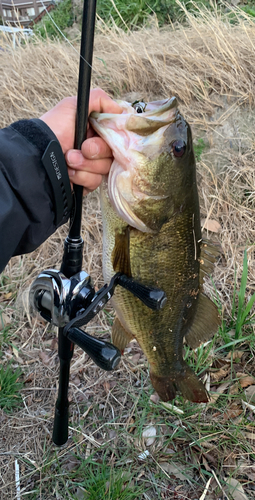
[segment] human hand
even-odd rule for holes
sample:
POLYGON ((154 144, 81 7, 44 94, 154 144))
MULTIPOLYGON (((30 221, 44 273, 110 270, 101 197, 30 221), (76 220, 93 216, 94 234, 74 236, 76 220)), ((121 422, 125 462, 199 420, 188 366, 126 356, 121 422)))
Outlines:
MULTIPOLYGON (((82 145, 81 151, 73 149, 74 145, 77 97, 68 97, 59 102, 56 106, 46 113, 40 118, 50 127, 60 142, 68 167, 69 178, 71 182, 84 187, 84 194, 85 194, 95 189, 100 185, 103 175, 108 173, 112 162, 112 151, 102 138, 98 137, 90 125, 88 125, 87 138, 82 145)), ((122 113, 121 107, 115 102, 102 90, 98 88, 90 90, 89 109, 89 115, 92 111, 108 113, 122 113)))

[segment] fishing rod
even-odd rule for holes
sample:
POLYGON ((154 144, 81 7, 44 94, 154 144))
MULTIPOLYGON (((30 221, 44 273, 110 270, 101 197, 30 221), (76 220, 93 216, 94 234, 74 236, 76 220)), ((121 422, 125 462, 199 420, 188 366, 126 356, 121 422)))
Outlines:
MULTIPOLYGON (((70 366, 75 344, 82 348, 99 367, 107 371, 112 370, 118 365, 122 354, 113 344, 93 337, 80 328, 85 325, 101 311, 112 296, 117 285, 122 286, 136 296, 151 309, 158 310, 164 306, 166 299, 165 294, 162 290, 146 287, 121 273, 116 273, 112 278, 109 285, 105 284, 99 291, 95 291, 91 277, 82 269, 83 247, 83 241, 81 234, 83 187, 74 185, 74 208, 70 220, 69 233, 64 243, 64 251, 60 271, 53 269, 42 271, 33 283, 30 290, 30 304, 48 322, 58 327, 58 353, 60 364, 58 394, 55 409, 52 440, 57 445, 64 445, 68 438, 68 394, 70 366)), ((96 0, 84 0, 82 23, 76 121, 74 149, 81 149, 82 144, 86 137, 88 118, 91 77, 96 11, 96 0)))

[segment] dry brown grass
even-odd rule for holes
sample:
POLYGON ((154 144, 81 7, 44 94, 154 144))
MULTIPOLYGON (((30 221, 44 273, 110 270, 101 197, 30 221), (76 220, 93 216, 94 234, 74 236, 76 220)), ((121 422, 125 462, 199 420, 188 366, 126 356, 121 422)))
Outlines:
MULTIPOLYGON (((198 177, 202 217, 217 220, 221 225, 221 232, 215 236, 221 243, 224 256, 215 271, 215 281, 226 319, 230 312, 233 292, 235 266, 239 280, 242 272, 243 249, 248 247, 249 275, 247 294, 253 293, 255 279, 254 234, 255 186, 254 182, 255 134, 254 129, 255 79, 255 22, 243 18, 232 25, 215 13, 204 15, 196 18, 189 15, 189 25, 159 30, 155 27, 132 33, 111 30, 99 23, 95 42, 93 84, 101 87, 116 97, 142 97, 146 99, 175 95, 179 98, 181 110, 191 123, 195 140, 202 137, 207 146, 198 165, 198 177)), ((51 267, 60 268, 63 241, 68 228, 62 228, 33 254, 12 259, 4 271, 5 282, 1 290, 0 300, 7 316, 14 319, 12 343, 4 352, 3 363, 12 358, 24 371, 27 386, 23 392, 24 408, 10 417, 0 412, 1 432, 1 450, 0 454, 2 483, 0 496, 5 500, 15 498, 14 460, 18 459, 21 466, 22 498, 69 498, 66 493, 57 493, 46 488, 47 474, 53 474, 51 435, 54 399, 56 392, 58 369, 56 345, 56 332, 41 322, 16 311, 15 299, 42 270, 51 267)), ((142 380, 146 389, 150 387, 145 360, 136 345, 125 356, 121 368, 112 374, 104 374, 76 348, 73 362, 70 391, 72 403, 70 439, 66 448, 57 454, 61 463, 70 462, 75 440, 79 441, 78 452, 90 454, 90 450, 108 439, 117 441, 116 435, 109 437, 107 424, 117 414, 117 426, 127 429, 130 415, 135 414, 142 380), (85 422, 80 414, 89 409, 85 422), (140 359, 136 368, 135 355, 140 359), (92 428, 96 421, 98 429, 92 428)), ((0 51, 0 114, 2 127, 19 118, 38 117, 62 98, 76 93, 79 55, 66 43, 45 41, 26 44, 13 50, 8 42, 1 41, 4 51, 0 51)), ((92 275, 96 285, 101 285, 101 218, 97 192, 84 198, 82 234, 84 238, 84 269, 92 275)), ((241 476, 239 463, 243 448, 237 444, 234 453, 229 446, 220 412, 219 427, 222 431, 222 449, 214 443, 194 456, 191 444, 201 434, 192 427, 192 437, 185 436, 185 454, 188 462, 201 459, 202 453, 213 467, 219 477, 225 476, 229 471, 238 470, 244 483, 247 476, 241 476)), ((164 422, 160 428, 161 440, 153 451, 156 462, 175 452, 180 459, 184 444, 177 432, 170 452, 164 449, 165 422, 176 422, 176 417, 162 413, 158 418, 149 409, 148 417, 141 416, 144 425, 156 418, 164 422)), ((182 489, 183 498, 193 499, 202 494, 208 477, 200 470, 200 479, 182 489)), ((109 334, 110 326, 106 316, 102 315, 86 330, 104 336, 109 334)), ((128 435, 131 459, 143 448, 144 444, 128 435)), ((201 418, 207 423, 216 418, 209 408, 201 418)), ((245 357, 249 373, 254 371, 252 358, 245 357)), ((242 459, 250 469, 254 464, 247 454, 242 459)), ((212 286, 208 281, 205 288, 212 292, 212 286)), ((146 478, 153 483, 148 469, 146 478)), ((187 420, 188 429, 193 422, 187 420)), ((173 484, 180 484, 172 477, 173 484)))

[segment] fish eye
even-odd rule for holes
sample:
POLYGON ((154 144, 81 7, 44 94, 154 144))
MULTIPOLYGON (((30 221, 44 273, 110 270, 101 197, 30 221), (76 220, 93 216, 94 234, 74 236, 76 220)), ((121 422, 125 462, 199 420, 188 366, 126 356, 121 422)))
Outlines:
POLYGON ((146 106, 147 104, 142 101, 136 101, 132 103, 132 107, 136 110, 137 113, 141 113, 145 112, 146 106))
POLYGON ((181 140, 177 140, 172 143, 172 151, 175 157, 181 157, 184 155, 186 148, 186 146, 185 142, 181 140))

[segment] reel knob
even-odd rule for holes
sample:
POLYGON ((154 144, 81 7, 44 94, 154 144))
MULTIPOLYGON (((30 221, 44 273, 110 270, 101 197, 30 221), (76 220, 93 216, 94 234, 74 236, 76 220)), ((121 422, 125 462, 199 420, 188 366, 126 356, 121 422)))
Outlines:
POLYGON ((84 350, 95 363, 101 368, 106 371, 110 371, 116 368, 119 363, 121 358, 121 354, 119 350, 112 344, 108 342, 97 339, 91 336, 87 333, 77 327, 72 327, 67 333, 67 338, 71 341, 76 344, 84 350))
POLYGON ((167 299, 166 295, 164 291, 159 289, 146 286, 143 285, 130 278, 125 275, 120 275, 118 279, 118 284, 124 288, 129 291, 138 298, 148 307, 153 310, 160 310, 165 306, 167 299))

